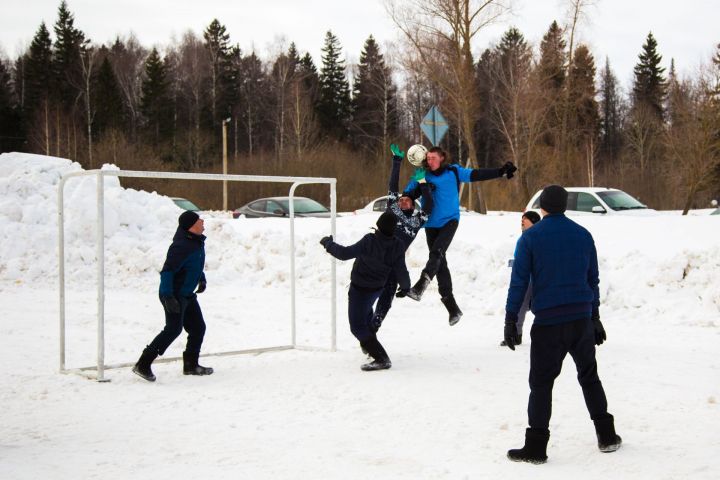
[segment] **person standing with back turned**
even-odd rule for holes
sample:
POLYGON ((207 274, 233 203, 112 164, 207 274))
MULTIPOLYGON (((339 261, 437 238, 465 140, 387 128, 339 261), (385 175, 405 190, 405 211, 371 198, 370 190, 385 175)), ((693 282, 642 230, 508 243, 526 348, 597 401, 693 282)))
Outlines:
POLYGON ((508 291, 504 331, 505 342, 511 350, 515 350, 516 324, 519 310, 532 277, 532 310, 535 316, 531 332, 528 416, 529 426, 526 430, 525 445, 520 449, 509 450, 507 455, 510 460, 540 464, 546 462, 554 380, 560 373, 564 357, 569 353, 576 364, 577 375, 590 416, 595 426, 599 449, 603 452, 612 452, 620 448, 622 441, 615 431, 613 415, 609 414, 606 395, 598 375, 595 346, 606 341, 606 333, 599 317, 599 279, 597 253, 592 235, 585 229, 565 216, 568 193, 562 186, 550 185, 544 189, 540 197, 542 221, 525 231, 518 242, 508 291))

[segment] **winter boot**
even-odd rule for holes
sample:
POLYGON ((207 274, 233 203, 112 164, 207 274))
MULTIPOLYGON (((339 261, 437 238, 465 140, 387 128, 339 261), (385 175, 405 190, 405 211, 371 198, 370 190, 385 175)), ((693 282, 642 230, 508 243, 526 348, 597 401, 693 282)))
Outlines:
POLYGON ((381 360, 374 360, 371 362, 361 365, 361 370, 366 371, 371 371, 387 369, 391 368, 392 364, 389 358, 381 360))
POLYGON ((508 451, 507 455, 510 460, 518 462, 526 462, 536 464, 544 464, 547 460, 546 450, 549 437, 549 430, 545 429, 539 429, 527 428, 526 433, 525 444, 523 448, 519 449, 512 449, 508 451))
POLYGON ((133 372, 147 381, 154 382, 156 378, 151 369, 152 362, 157 358, 158 354, 157 350, 147 346, 143 351, 138 361, 134 366, 132 370, 133 372))
POLYGON ((183 352, 183 375, 209 375, 213 373, 213 369, 209 367, 200 366, 198 363, 199 353, 183 352))
POLYGON ((449 325, 452 326, 458 323, 463 314, 459 308, 455 300, 453 294, 441 298, 442 303, 445 305, 449 313, 449 325))
POLYGON ((622 443, 622 440, 620 436, 616 434, 614 426, 614 417, 608 413, 607 417, 595 420, 594 421, 598 443, 598 447, 600 451, 606 453, 613 452, 619 449, 622 443))
POLYGON ((420 301, 422 296, 427 288, 431 281, 430 277, 427 273, 423 271, 421 276, 413 287, 408 291, 407 296, 413 300, 420 301))

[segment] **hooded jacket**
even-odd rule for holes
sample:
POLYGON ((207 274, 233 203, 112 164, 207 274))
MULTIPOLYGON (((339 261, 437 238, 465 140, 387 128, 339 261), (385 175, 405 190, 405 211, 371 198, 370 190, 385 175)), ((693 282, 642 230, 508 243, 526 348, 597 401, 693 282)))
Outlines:
POLYGON ((206 237, 202 235, 197 235, 178 227, 168 251, 166 259, 160 274, 160 285, 159 292, 160 296, 192 297, 195 288, 201 280, 205 281, 204 269, 205 255, 204 244, 206 237))

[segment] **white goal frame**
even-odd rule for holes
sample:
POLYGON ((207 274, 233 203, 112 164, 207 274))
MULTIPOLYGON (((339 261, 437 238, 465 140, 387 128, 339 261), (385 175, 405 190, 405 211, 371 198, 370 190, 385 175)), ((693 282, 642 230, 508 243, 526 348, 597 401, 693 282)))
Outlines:
MULTIPOLYGON (((58 187, 58 235, 59 285, 60 373, 82 373, 89 370, 96 370, 96 380, 102 382, 111 381, 105 378, 104 370, 131 366, 135 363, 126 363, 106 365, 104 360, 105 348, 104 322, 105 318, 104 253, 105 234, 104 217, 104 176, 122 177, 222 181, 291 183, 289 194, 290 200, 294 198, 296 188, 301 185, 314 184, 328 184, 330 188, 330 234, 334 236, 336 232, 336 178, 267 176, 137 171, 109 170, 89 170, 69 173, 61 177, 58 187), (64 190, 66 182, 72 177, 95 176, 97 181, 96 240, 97 281, 97 365, 70 369, 66 369, 66 324, 64 210, 64 190)), ((291 320, 291 335, 290 344, 251 349, 204 354, 202 356, 222 356, 294 349, 328 350, 320 347, 304 346, 297 345, 296 332, 296 295, 294 202, 289 201, 290 239, 291 320)), ((330 291, 331 311, 331 344, 329 350, 336 351, 337 343, 336 321, 337 313, 336 265, 334 257, 330 256, 331 270, 331 287, 330 291)), ((156 362, 169 362, 179 360, 179 357, 157 359, 156 362)))

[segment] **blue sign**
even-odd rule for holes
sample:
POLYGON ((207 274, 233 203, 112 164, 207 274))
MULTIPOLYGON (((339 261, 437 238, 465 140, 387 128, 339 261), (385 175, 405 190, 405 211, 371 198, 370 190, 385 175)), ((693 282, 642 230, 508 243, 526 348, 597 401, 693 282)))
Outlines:
POLYGON ((437 146, 447 132, 449 128, 447 121, 442 115, 436 106, 432 106, 423 119, 420 126, 422 131, 431 142, 433 146, 437 146))

